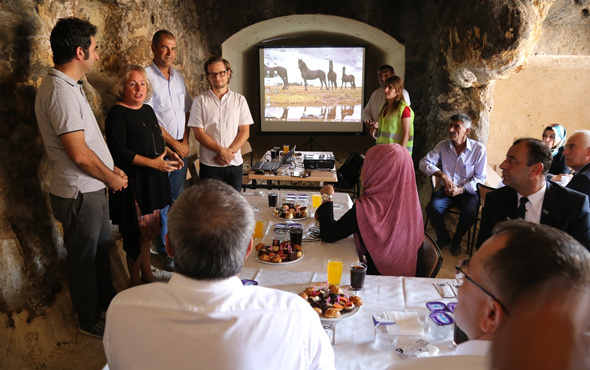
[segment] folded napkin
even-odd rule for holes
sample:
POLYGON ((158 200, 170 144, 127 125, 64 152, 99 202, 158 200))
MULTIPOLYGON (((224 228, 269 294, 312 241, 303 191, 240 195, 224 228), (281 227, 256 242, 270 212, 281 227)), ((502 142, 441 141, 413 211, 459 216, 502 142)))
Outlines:
POLYGON ((384 316, 389 320, 395 321, 400 328, 399 335, 404 335, 423 336, 423 327, 417 312, 407 312, 389 311, 384 312, 384 316))

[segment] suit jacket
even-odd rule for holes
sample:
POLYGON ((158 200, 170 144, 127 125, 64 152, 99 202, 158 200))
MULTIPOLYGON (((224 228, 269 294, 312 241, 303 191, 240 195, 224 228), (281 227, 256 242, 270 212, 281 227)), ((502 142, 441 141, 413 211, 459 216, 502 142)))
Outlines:
MULTIPOLYGON (((547 180, 547 187, 544 198, 540 223, 557 228, 569 234, 590 250, 590 209, 588 197, 575 191, 564 188, 553 182, 547 180)), ((495 223, 510 219, 517 218, 517 194, 515 190, 507 186, 491 192, 487 196, 483 210, 480 230, 477 243, 478 248, 487 239, 491 236, 495 223)))
POLYGON ((577 171, 566 187, 572 189, 587 195, 590 199, 590 163, 585 164, 579 171, 577 171))

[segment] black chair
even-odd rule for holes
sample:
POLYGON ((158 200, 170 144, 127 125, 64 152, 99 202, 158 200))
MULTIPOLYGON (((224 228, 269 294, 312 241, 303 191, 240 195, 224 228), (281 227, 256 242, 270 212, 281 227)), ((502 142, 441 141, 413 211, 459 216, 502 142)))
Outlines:
POLYGON ((479 225, 481 222, 481 213, 483 208, 485 204, 485 200, 488 193, 496 189, 492 187, 479 183, 477 185, 477 193, 479 201, 477 215, 475 223, 473 227, 473 234, 472 239, 469 250, 468 250, 470 257, 472 256, 474 247, 475 247, 477 236, 479 229, 479 225))
POLYGON ((440 250, 436 243, 426 232, 424 235, 424 241, 421 248, 418 251, 416 273, 416 277, 420 277, 435 278, 441 267, 443 262, 443 258, 440 250))
MULTIPOLYGON (((432 174, 430 177, 431 189, 433 195, 437 188, 440 184, 440 179, 432 174)), ((473 227, 468 230, 467 235, 467 249, 469 253, 473 249, 472 236, 472 231, 473 227)), ((460 209, 457 207, 453 207, 446 212, 460 216, 460 209)), ((424 229, 426 230, 429 219, 427 215, 424 225, 424 229)))
POLYGON ((354 150, 342 165, 337 171, 338 182, 334 186, 336 191, 351 193, 353 195, 353 199, 358 199, 361 194, 361 188, 360 175, 362 167, 364 163, 364 156, 355 151, 354 150))

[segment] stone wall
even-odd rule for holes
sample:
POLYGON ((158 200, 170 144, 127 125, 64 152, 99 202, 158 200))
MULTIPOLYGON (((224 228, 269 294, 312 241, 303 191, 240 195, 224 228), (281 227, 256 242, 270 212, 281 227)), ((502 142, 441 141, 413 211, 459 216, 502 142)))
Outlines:
POLYGON ((176 36, 178 41, 177 67, 184 72, 190 93, 199 94, 202 78, 193 65, 201 65, 208 52, 203 48, 198 30, 198 19, 194 2, 178 0, 135 0, 14 1, 2 0, 0 6, 0 131, 0 205, 0 368, 40 368, 45 366, 47 353, 59 343, 63 344, 77 328, 65 286, 63 268, 65 253, 59 227, 51 216, 47 190, 51 177, 34 114, 34 102, 36 91, 48 67, 52 65, 49 35, 58 18, 72 16, 88 19, 97 26, 100 61, 84 82, 84 87, 100 125, 114 101, 110 93, 112 82, 120 67, 128 63, 147 65, 151 60, 151 37, 159 28, 166 28, 176 36))

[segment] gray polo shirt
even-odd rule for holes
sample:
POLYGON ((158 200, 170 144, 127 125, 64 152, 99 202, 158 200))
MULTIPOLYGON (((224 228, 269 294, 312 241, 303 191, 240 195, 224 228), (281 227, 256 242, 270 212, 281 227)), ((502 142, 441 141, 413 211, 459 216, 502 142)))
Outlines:
POLYGON ((59 137, 64 134, 83 130, 86 144, 102 161, 108 168, 113 169, 114 165, 113 160, 82 88, 82 84, 54 68, 50 68, 39 89, 36 97, 35 110, 37 121, 43 141, 53 172, 52 182, 49 190, 51 194, 64 198, 76 198, 79 192, 84 193, 96 191, 106 187, 105 183, 85 173, 70 160, 59 137))

